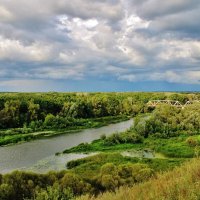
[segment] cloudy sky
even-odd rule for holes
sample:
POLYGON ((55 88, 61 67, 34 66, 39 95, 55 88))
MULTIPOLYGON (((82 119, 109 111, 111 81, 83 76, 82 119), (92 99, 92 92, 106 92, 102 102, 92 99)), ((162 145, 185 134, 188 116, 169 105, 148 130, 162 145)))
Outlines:
POLYGON ((0 0, 0 91, 137 91, 142 90, 146 91, 167 90, 191 90, 200 91, 200 0, 81 0, 0 0))

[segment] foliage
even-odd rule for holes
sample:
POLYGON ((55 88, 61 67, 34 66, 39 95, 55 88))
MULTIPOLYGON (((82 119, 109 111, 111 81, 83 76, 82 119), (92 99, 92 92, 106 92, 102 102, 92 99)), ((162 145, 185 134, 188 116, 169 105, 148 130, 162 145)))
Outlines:
MULTIPOLYGON (((145 160, 142 161, 134 158, 130 159, 124 157, 119 154, 101 154, 92 158, 89 158, 90 162, 86 161, 72 169, 67 171, 53 172, 53 171, 46 174, 39 174, 28 172, 15 171, 9 174, 3 175, 1 176, 0 191, 0 199, 5 200, 10 200, 33 199, 40 200, 53 199, 70 200, 77 196, 88 193, 93 194, 98 194, 105 191, 115 191, 118 187, 126 185, 131 186, 137 183, 142 182, 154 176, 154 171, 160 170, 156 167, 160 161, 158 160, 153 161, 145 160)), ((175 165, 182 163, 182 161, 175 163, 175 165)), ((168 170, 172 163, 168 163, 168 170)))
POLYGON ((110 136, 106 137, 103 141, 105 146, 107 145, 107 146, 119 144, 127 144, 125 143, 133 144, 142 143, 143 141, 143 137, 131 131, 127 131, 120 134, 118 133, 115 133, 110 136))
MULTIPOLYGON (((134 93, 0 93, 0 145, 4 145, 21 141, 25 141, 39 137, 39 135, 31 134, 27 135, 31 132, 40 132, 45 130, 70 129, 76 130, 84 128, 97 127, 102 117, 103 119, 101 125, 110 123, 104 121, 105 118, 123 116, 135 116, 141 113, 145 113, 152 110, 145 105, 149 100, 156 99, 174 99, 176 98, 182 102, 188 100, 198 99, 200 94, 168 93, 140 93, 136 92, 134 93), (16 129, 21 129, 22 133, 16 131, 16 129)), ((146 137, 149 134, 153 134, 162 137, 169 137, 177 133, 178 130, 186 131, 191 134, 197 134, 199 131, 199 117, 197 111, 188 117, 189 110, 185 109, 183 116, 179 113, 180 109, 171 109, 171 113, 169 110, 163 109, 159 111, 155 111, 154 115, 151 119, 147 120, 145 124, 138 121, 137 125, 135 126, 136 134, 146 137), (186 119, 177 126, 176 125, 182 118, 186 119), (173 112, 178 114, 178 118, 173 116, 173 112), (170 120, 166 121, 166 116, 170 116, 170 120)), ((128 142, 117 140, 119 139, 117 135, 113 135, 113 138, 107 138, 107 144, 126 143, 128 142)), ((137 140, 138 135, 131 135, 128 140, 137 140)), ((192 109, 195 111, 196 108, 192 109)))
POLYGON ((146 99, 149 99, 151 95, 147 93, 142 96, 139 95, 139 93, 0 93, 0 128, 4 129, 9 128, 17 128, 21 127, 25 124, 29 125, 33 122, 36 122, 42 120, 44 123, 46 116, 48 120, 49 115, 53 120, 53 115, 62 124, 64 119, 73 118, 95 118, 108 116, 127 115, 133 115, 144 111, 145 103, 146 99), (135 106, 140 104, 136 110, 135 106))
POLYGON ((175 169, 171 171, 159 174, 155 177, 141 184, 138 184, 131 187, 122 187, 114 193, 108 192, 101 195, 97 197, 85 196, 76 199, 79 200, 120 200, 125 198, 127 200, 161 200, 159 199, 166 200, 173 200, 180 199, 189 200, 200 199, 200 190, 199 192, 200 180, 199 172, 200 164, 200 159, 195 159, 190 161, 182 166, 175 169))
POLYGON ((53 186, 49 186, 45 189, 39 189, 39 191, 36 191, 36 192, 34 200, 70 200, 74 199, 73 194, 69 188, 65 189, 67 188, 61 189, 58 183, 55 183, 53 186))
POLYGON ((186 143, 190 146, 194 147, 199 145, 200 144, 199 141, 200 140, 198 140, 193 137, 188 137, 186 141, 186 143))
MULTIPOLYGON (((191 105, 182 110, 178 108, 167 106, 157 107, 155 110, 147 108, 146 103, 152 99, 169 99, 178 100, 183 103, 189 100, 198 99, 200 94, 172 93, 26 93, 22 94, 14 93, 0 93, 0 145, 14 142, 30 140, 45 135, 53 135, 65 132, 64 130, 75 130, 90 127, 96 127, 125 119, 129 116, 138 116, 135 120, 135 126, 123 133, 115 133, 107 138, 105 135, 90 144, 85 143, 64 152, 79 152, 106 151, 108 152, 99 154, 67 163, 68 170, 57 172, 50 172, 46 174, 39 174, 28 172, 15 171, 9 174, 4 175, 0 175, 0 199, 5 200, 19 200, 23 199, 50 200, 58 199, 63 200, 70 200, 76 197, 87 193, 95 196, 103 192, 113 192, 121 187, 128 186, 134 188, 120 190, 116 195, 118 199, 122 199, 125 195, 123 191, 127 192, 126 199, 147 199, 147 196, 154 200, 158 195, 160 199, 177 199, 178 194, 181 199, 190 199, 189 193, 186 190, 186 186, 191 185, 190 194, 197 199, 200 197, 199 193, 195 187, 199 188, 199 160, 194 160, 198 163, 198 167, 194 163, 163 175, 157 175, 158 172, 168 170, 183 163, 186 159, 194 156, 199 157, 199 139, 197 135, 200 133, 200 117, 199 112, 200 108, 198 104, 191 105), (120 151, 130 149, 143 149, 148 148, 161 153, 169 157, 164 159, 155 158, 155 159, 138 158, 123 156, 120 151), (146 113, 152 111, 151 116, 141 117, 137 115, 140 113, 146 113), (191 171, 184 176, 183 173, 191 171), (110 154, 108 151, 116 151, 110 154), (143 184, 146 180, 150 181, 143 184), (196 186, 192 183, 195 182, 196 186)), ((108 193, 101 197, 104 199, 112 199, 113 194, 108 193)))
POLYGON ((161 106, 157 108, 150 118, 144 121, 144 119, 142 118, 138 118, 135 122, 135 130, 138 134, 143 136, 147 138, 148 136, 152 135, 156 137, 167 138, 175 136, 182 134, 186 134, 191 135, 200 134, 200 104, 194 104, 188 106, 183 109, 178 108, 166 105, 167 106, 161 106))
POLYGON ((168 93, 141 93, 137 92, 133 93, 68 93, 54 93, 0 93, 0 128, 6 129, 7 128, 16 128, 23 127, 24 124, 30 125, 32 122, 36 122, 42 120, 43 123, 45 119, 49 114, 62 119, 75 118, 88 118, 123 115, 130 115, 134 116, 140 113, 144 113, 148 111, 146 104, 149 100, 156 99, 175 99, 184 102, 188 100, 198 99, 200 94, 168 93))
POLYGON ((84 179, 93 178, 100 172, 102 166, 107 163, 112 163, 116 166, 117 166, 130 163, 134 164, 138 163, 140 164, 144 164, 149 165, 147 166, 155 171, 162 171, 170 169, 180 164, 186 160, 181 158, 171 159, 161 159, 157 158, 153 159, 143 158, 144 159, 139 158, 122 156, 120 153, 111 153, 105 152, 107 153, 101 153, 93 156, 68 162, 67 165, 68 169, 70 169, 77 174, 83 177, 84 179))

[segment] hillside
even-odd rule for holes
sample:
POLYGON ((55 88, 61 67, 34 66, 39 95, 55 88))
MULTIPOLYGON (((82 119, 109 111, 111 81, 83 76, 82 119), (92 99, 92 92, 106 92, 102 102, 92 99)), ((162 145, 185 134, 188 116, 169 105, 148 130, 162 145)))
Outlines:
POLYGON ((155 178, 141 184, 130 187, 132 188, 124 187, 120 188, 116 193, 112 193, 108 192, 96 198, 94 197, 85 196, 77 199, 78 200, 123 200, 121 199, 128 200, 185 200, 196 200, 200 198, 200 159, 196 158, 179 167, 178 167, 173 170, 159 175, 155 178))

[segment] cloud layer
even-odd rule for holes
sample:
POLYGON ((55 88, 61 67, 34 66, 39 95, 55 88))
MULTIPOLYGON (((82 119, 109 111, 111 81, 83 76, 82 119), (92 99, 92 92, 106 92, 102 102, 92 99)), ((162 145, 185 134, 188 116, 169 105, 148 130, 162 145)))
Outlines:
POLYGON ((15 79, 19 85, 29 80, 30 84, 37 80, 44 85, 50 81, 61 80, 67 80, 78 81, 91 79, 100 81, 105 80, 111 80, 134 83, 139 81, 162 82, 200 85, 200 27, 198 19, 200 18, 200 0, 170 0, 166 1, 156 0, 84 0, 75 0, 71 1, 65 0, 32 0, 28 1, 22 0, 14 1, 0 0, 0 78, 2 81, 0 87, 4 87, 7 84, 10 88, 15 86, 15 79))

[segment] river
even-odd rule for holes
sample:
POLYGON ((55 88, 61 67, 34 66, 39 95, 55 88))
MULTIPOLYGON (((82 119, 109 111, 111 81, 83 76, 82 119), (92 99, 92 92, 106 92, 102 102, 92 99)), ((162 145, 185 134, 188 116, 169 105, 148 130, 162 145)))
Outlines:
POLYGON ((133 119, 127 121, 109 125, 104 127, 93 129, 86 129, 76 133, 62 135, 45 139, 36 140, 29 142, 17 144, 9 146, 0 147, 0 173, 7 173, 17 169, 20 170, 26 170, 44 173, 50 170, 58 170, 65 169, 66 162, 75 159, 80 158, 88 156, 84 154, 67 154, 60 156, 55 156, 55 152, 61 152, 66 149, 76 146, 81 143, 86 142, 91 142, 96 139, 100 138, 101 134, 109 135, 115 132, 121 132, 127 130, 133 123, 133 119))

